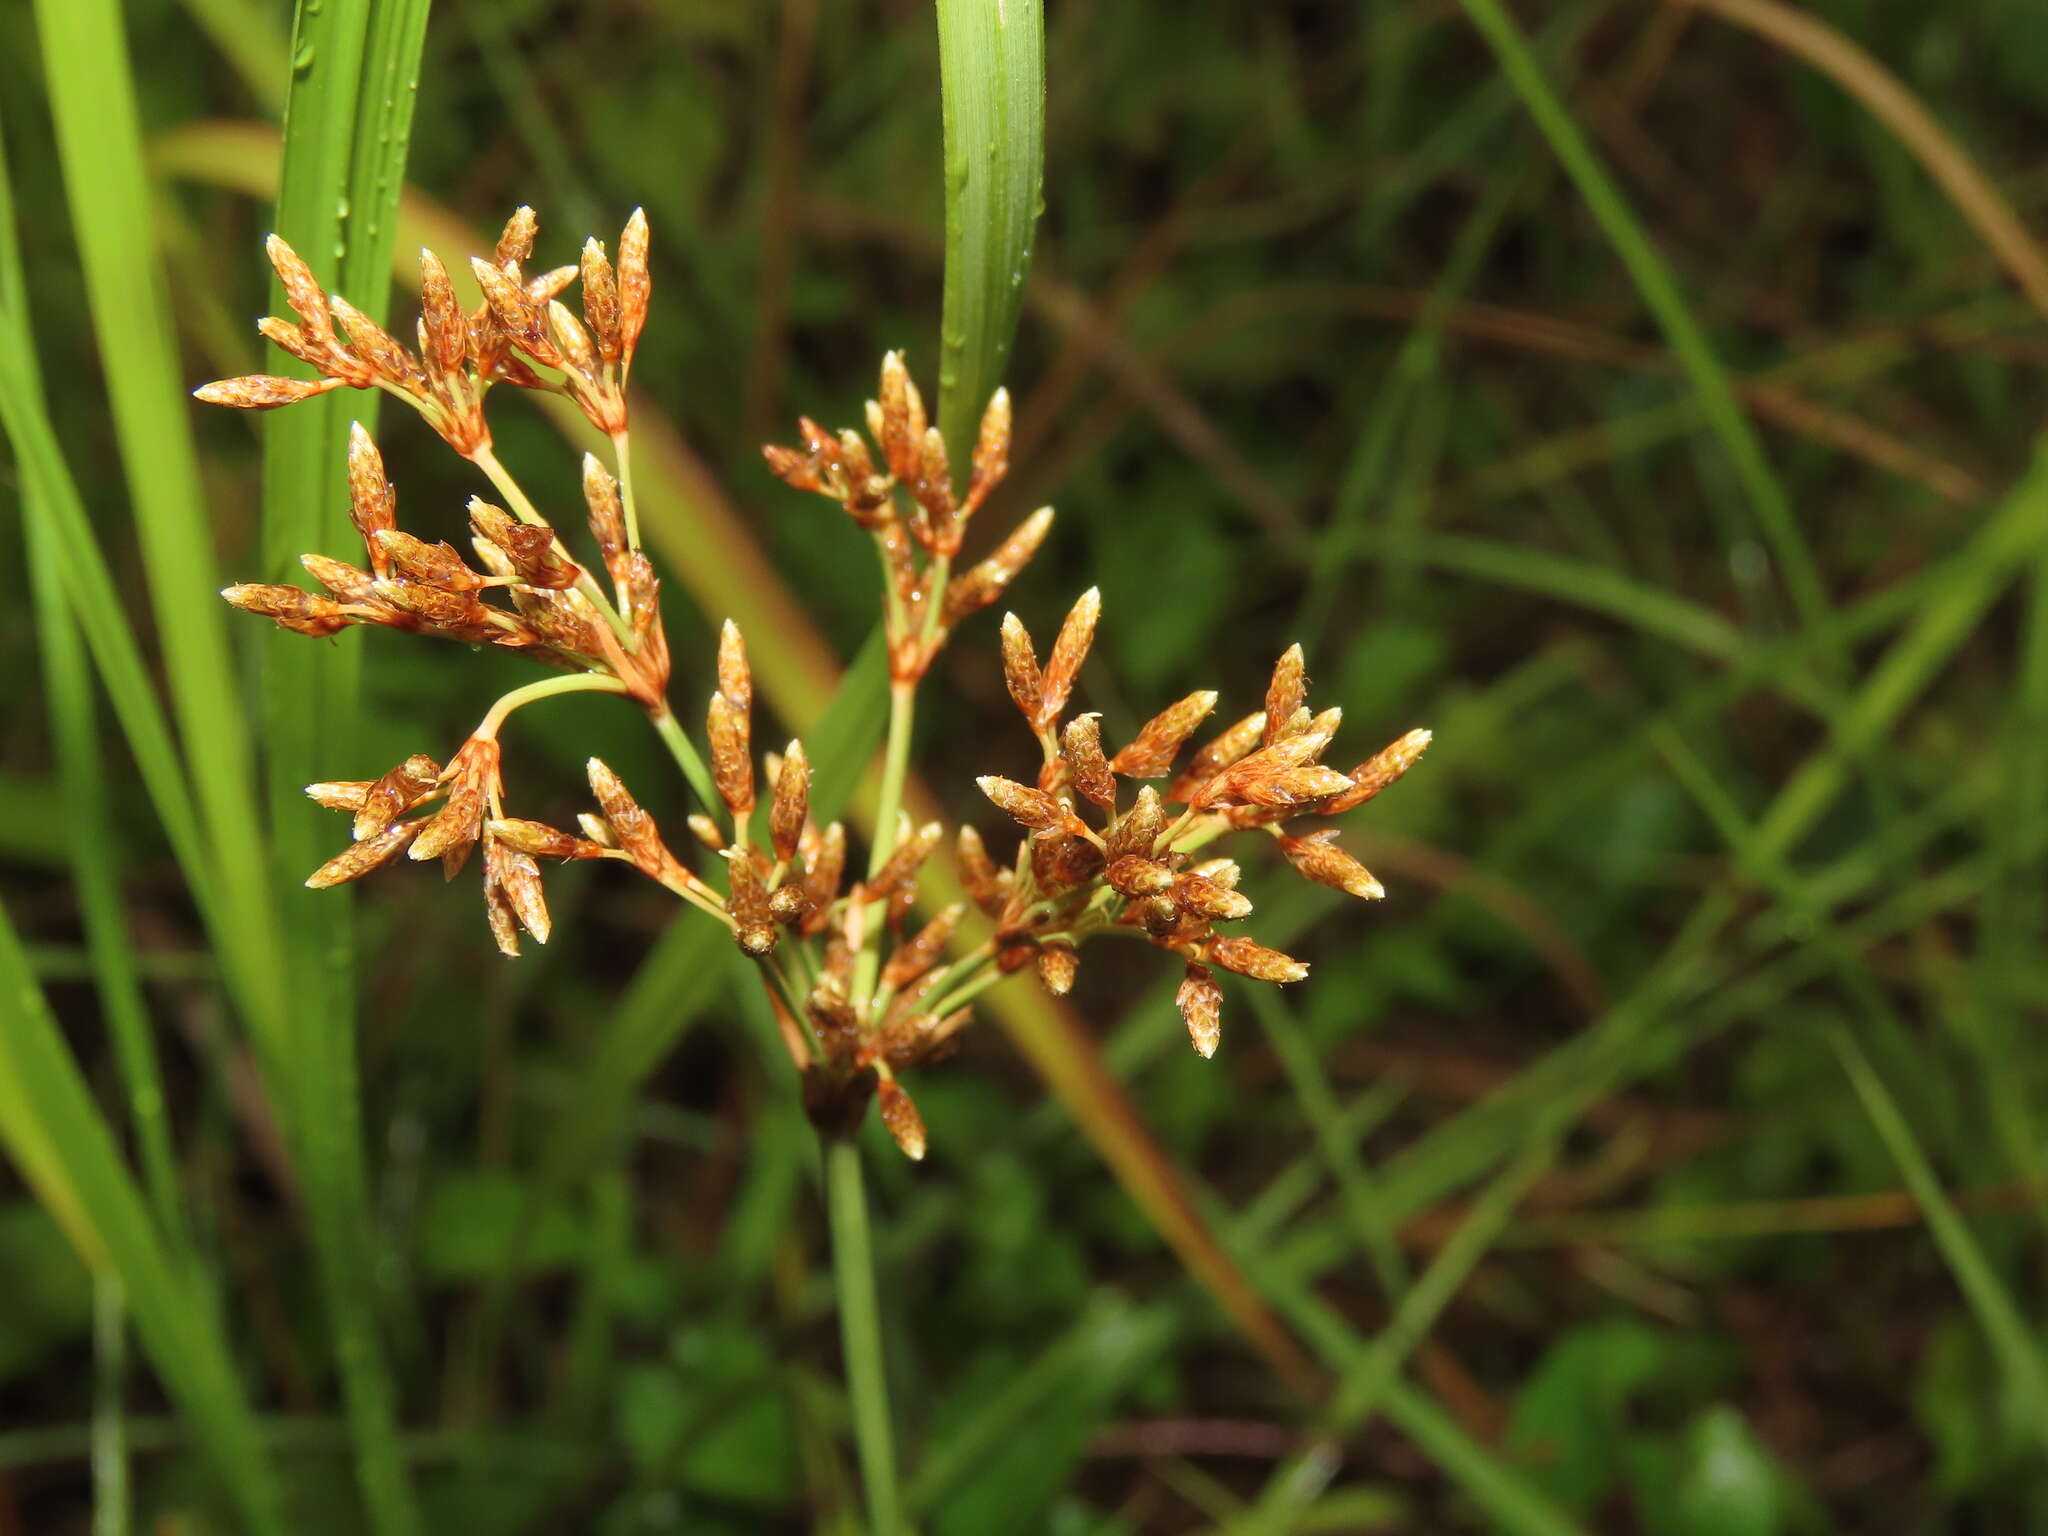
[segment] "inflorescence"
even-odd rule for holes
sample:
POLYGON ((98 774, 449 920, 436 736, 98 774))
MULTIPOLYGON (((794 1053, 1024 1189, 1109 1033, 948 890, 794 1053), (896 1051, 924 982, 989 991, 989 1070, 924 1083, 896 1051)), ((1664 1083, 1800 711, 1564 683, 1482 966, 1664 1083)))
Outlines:
POLYGON ((801 420, 802 448, 766 447, 768 466, 789 485, 836 501, 879 556, 891 687, 890 744, 866 876, 850 878, 847 828, 811 817, 811 764, 799 740, 755 760, 752 680, 743 636, 729 620, 721 632, 701 754, 669 711, 670 654, 632 492, 627 381, 649 306, 648 228, 637 210, 620 238, 616 266, 593 238, 577 264, 526 277, 538 223, 521 207, 489 257, 471 261, 484 304, 466 312, 436 256, 422 252, 422 307, 412 351, 320 283, 277 236, 267 246, 297 322, 267 317, 258 329, 320 375, 310 380, 257 376, 205 385, 198 398, 244 409, 271 409, 341 388, 379 389, 407 404, 487 478, 504 505, 474 497, 467 506, 472 556, 401 530, 379 449, 358 425, 347 450, 350 517, 365 547, 362 567, 315 553, 301 560, 323 592, 267 582, 226 588, 228 602, 314 637, 363 623, 505 648, 558 674, 503 695, 444 765, 422 753, 371 779, 309 785, 314 801, 352 816, 351 843, 305 882, 316 889, 351 882, 404 856, 458 872, 480 844, 487 919, 501 951, 516 956, 522 932, 545 943, 551 928, 540 861, 611 860, 629 864, 726 928, 760 970, 813 1118, 828 1133, 849 1134, 873 1097, 899 1146, 922 1157, 926 1134, 899 1074, 948 1051, 982 990, 1028 965, 1056 997, 1073 987, 1081 945, 1102 934, 1140 937, 1183 961, 1178 1003, 1198 1052, 1217 1050, 1222 995, 1216 969, 1275 984, 1302 979, 1306 965, 1227 928, 1251 913, 1236 862, 1209 849, 1231 833, 1265 834, 1304 877, 1366 900, 1384 895, 1379 882, 1326 831, 1290 832, 1295 818, 1336 816, 1378 795, 1420 757, 1430 733, 1414 730, 1346 773, 1325 764, 1342 711, 1310 711, 1300 647, 1279 658, 1263 704, 1175 765, 1218 701, 1204 690, 1168 706, 1111 755, 1095 714, 1068 711, 1102 608, 1094 588, 1074 604, 1043 663, 1014 613, 1001 622, 1004 681, 1040 748, 1034 782, 985 775, 979 788, 1025 832, 1012 861, 999 865, 971 824, 954 835, 959 883, 992 930, 975 944, 956 942, 968 900, 913 921, 945 828, 911 825, 900 809, 915 691, 959 623, 1001 596, 1046 538, 1052 509, 1033 512, 981 562, 955 570, 969 523, 1007 473, 1012 419, 1006 390, 986 408, 962 487, 899 352, 886 355, 864 437, 801 420), (643 708, 704 804, 686 823, 717 875, 708 879, 679 857, 615 772, 594 757, 587 766, 595 806, 573 832, 506 814, 499 731, 515 710, 571 690, 617 693, 643 708), (583 564, 493 454, 484 401, 497 384, 566 394, 614 447, 613 467, 585 456, 583 509, 602 573, 583 564), (580 283, 581 320, 561 299, 580 283))

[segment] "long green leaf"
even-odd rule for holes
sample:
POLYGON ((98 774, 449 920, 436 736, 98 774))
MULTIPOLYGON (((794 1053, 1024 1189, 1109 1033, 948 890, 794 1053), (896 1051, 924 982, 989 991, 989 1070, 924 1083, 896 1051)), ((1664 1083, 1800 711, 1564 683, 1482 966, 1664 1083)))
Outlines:
POLYGON ((162 1382, 193 1428, 251 1529, 260 1533, 283 1532, 277 1487, 211 1301, 196 1287, 191 1267, 173 1259, 128 1172, 26 962, 10 918, 0 908, 0 1140, 44 1205, 56 1214, 90 1266, 107 1267, 120 1279, 140 1338, 162 1382))
POLYGON ((274 1059, 284 1031, 285 991, 271 906, 252 849, 259 847, 246 720, 234 688, 207 517, 171 326, 169 298, 156 260, 132 79, 119 10, 112 0, 40 0, 36 8, 60 155, 115 426, 147 572, 172 700, 205 837, 222 960, 261 1049, 274 1059))
POLYGON ((1003 378, 1017 326, 1035 222, 1042 203, 1045 86, 1044 21, 1041 0, 937 0, 945 176, 946 236, 938 424, 955 463, 965 463, 981 410, 1003 378))
MULTIPOLYGON (((263 676, 273 866, 295 992, 307 1001, 289 1054, 309 1209, 356 1451, 358 1476, 373 1527, 384 1536, 409 1536, 421 1523, 397 1441, 393 1387, 376 1330, 373 1261, 376 1241, 366 1184, 355 1013, 356 964, 351 900, 345 893, 304 891, 303 874, 325 858, 331 832, 302 796, 302 785, 349 769, 358 719, 359 649, 288 644, 265 648, 263 676)), ((286 102, 276 228, 333 286, 368 314, 379 315, 389 298, 396 220, 428 11, 426 0, 300 0, 290 47, 294 71, 286 102)), ((344 470, 349 410, 373 426, 378 398, 374 393, 343 402, 330 396, 271 417, 266 429, 261 563, 272 580, 295 572, 298 554, 325 548, 337 526, 330 513, 344 470)))
MULTIPOLYGON (((1806 628, 1828 633, 1829 601, 1789 496, 1772 468, 1758 435, 1741 408, 1727 374, 1664 261, 1620 189, 1550 83, 1532 49, 1501 0, 1459 0, 1495 53, 1504 73, 1571 179, 1643 298, 1691 382, 1709 426, 1720 441, 1763 534, 1778 561, 1797 612, 1806 628)), ((1830 659, 1839 667, 1843 654, 1831 651, 1830 659)))
MULTIPOLYGON (((177 1183, 159 1068, 121 895, 119 867, 93 687, 79 620, 71 606, 46 504, 53 493, 37 465, 23 465, 27 564, 66 827, 63 849, 71 867, 98 995, 114 1041, 152 1201, 168 1232, 180 1229, 177 1183)), ((41 391, 34 340, 27 327, 29 307, 4 142, 0 142, 0 345, 17 349, 29 386, 41 391)))

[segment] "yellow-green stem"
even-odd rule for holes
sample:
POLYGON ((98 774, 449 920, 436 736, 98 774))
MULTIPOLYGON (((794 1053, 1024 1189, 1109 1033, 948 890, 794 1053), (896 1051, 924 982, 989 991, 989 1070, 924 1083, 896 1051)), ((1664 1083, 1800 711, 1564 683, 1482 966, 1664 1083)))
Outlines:
POLYGON ((512 690, 499 698, 472 734, 478 737, 494 738, 506 719, 517 710, 542 699, 572 692, 593 691, 621 694, 626 692, 626 685, 614 676, 602 673, 580 673, 546 679, 512 690))
POLYGON ((824 1147, 826 1183, 845 1369, 869 1523, 873 1536, 899 1536, 903 1528, 864 1179, 857 1142, 850 1139, 828 1139, 824 1147))
POLYGON ((637 513, 637 504, 632 481, 630 448, 628 434, 623 430, 611 436, 615 454, 615 462, 628 547, 637 550, 640 546, 637 513))
POLYGON ((714 815, 723 807, 704 760, 689 740, 671 711, 665 707, 649 717, 703 807, 714 815))

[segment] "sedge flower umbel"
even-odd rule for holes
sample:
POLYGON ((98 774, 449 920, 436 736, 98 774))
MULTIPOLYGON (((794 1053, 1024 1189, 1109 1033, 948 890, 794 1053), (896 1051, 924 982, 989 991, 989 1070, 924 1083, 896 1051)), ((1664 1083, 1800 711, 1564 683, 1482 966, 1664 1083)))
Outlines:
POLYGON ((701 752, 669 706, 672 663, 631 485, 628 380, 650 296, 647 220, 636 211, 611 257, 592 239, 576 264, 527 274, 538 223, 520 208, 490 255, 469 264, 483 303, 464 308, 440 259, 421 253, 421 310, 410 349, 334 294, 281 239, 267 245, 296 321, 268 318, 258 328, 319 377, 228 379, 195 392, 210 403, 266 410, 343 388, 378 389, 408 405, 489 483, 464 509, 469 549, 403 528, 378 447, 359 426, 350 435, 346 481, 361 564, 313 553, 301 558, 319 590, 264 582, 225 589, 232 604, 314 638, 365 625, 502 648, 540 663, 553 674, 500 697, 443 763, 418 753, 370 778, 308 785, 315 802, 350 816, 350 843, 306 880, 330 888, 400 861, 438 861, 450 878, 478 855, 488 927, 506 955, 552 932, 540 871, 550 861, 625 863, 722 926, 760 972, 813 1119, 826 1134, 850 1135, 871 1102, 904 1152, 921 1158, 926 1134, 902 1075, 948 1052, 982 991, 1027 966, 1054 996, 1074 987, 1083 945, 1099 936, 1135 936, 1173 953, 1185 968, 1177 999, 1197 1050, 1211 1056, 1220 1038, 1221 970, 1275 984, 1301 979, 1307 967, 1229 927, 1250 914, 1236 863, 1209 850, 1222 836, 1267 836, 1303 876, 1366 900, 1380 897, 1380 884, 1326 832, 1289 825, 1355 808, 1400 777, 1429 741, 1416 730, 1346 774, 1325 764, 1340 712, 1310 713, 1299 647, 1281 657, 1262 708, 1217 735, 1174 770, 1217 702, 1203 691, 1167 707, 1111 754, 1095 714, 1070 709, 1102 607, 1093 589, 1075 605, 1042 664, 1013 614, 1000 627, 1001 670, 1041 752, 1033 782, 983 776, 980 789, 1024 830, 1015 858, 999 866, 973 826, 912 825, 900 810, 916 691, 960 624, 1004 594, 1046 538, 1052 510, 1031 513, 977 563, 957 566, 971 522, 1009 470, 1011 407, 1004 390, 989 400, 963 474, 957 471, 899 352, 886 355, 863 435, 800 421, 801 446, 763 450, 781 480, 836 502, 878 553, 892 694, 882 796, 861 874, 844 823, 813 815, 811 758, 800 741, 761 751, 747 643, 729 620, 710 655, 701 752), (615 693, 645 712, 701 802, 676 846, 608 764, 588 760, 592 808, 572 832, 507 811, 501 731, 515 711, 572 690, 615 693), (585 456, 580 509, 596 559, 585 561, 494 456, 485 406, 498 385, 566 394, 613 447, 611 464, 585 456), (949 845, 966 901, 925 901, 935 860, 949 845), (563 301, 580 284, 580 317, 563 301))

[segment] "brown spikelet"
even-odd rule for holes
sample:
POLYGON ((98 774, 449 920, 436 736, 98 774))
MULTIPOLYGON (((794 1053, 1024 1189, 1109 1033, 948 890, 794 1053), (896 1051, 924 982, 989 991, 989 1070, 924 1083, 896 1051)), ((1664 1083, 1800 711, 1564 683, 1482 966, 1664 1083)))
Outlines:
POLYGON ((1004 897, 1001 874, 987 853, 983 839, 974 825, 962 824, 957 833, 957 861, 962 883, 969 895, 983 912, 992 917, 1000 910, 1004 897))
POLYGON ((936 821, 928 823, 900 841, 878 871, 863 885, 862 901, 872 902, 888 899, 910 888, 918 870, 936 847, 943 834, 942 825, 936 821))
POLYGON ((1053 892, 1071 890, 1094 878, 1104 868, 1104 856, 1094 843, 1070 832, 1063 831, 1034 837, 1029 845, 1032 872, 1042 891, 1053 892))
POLYGON ((623 587, 625 583, 627 535, 618 483, 594 455, 586 454, 583 464, 583 486, 590 528, 615 587, 623 587))
POLYGON ((1262 740, 1268 746, 1277 740, 1282 730, 1302 705, 1306 690, 1305 663, 1301 646, 1297 643, 1290 646, 1277 661, 1266 694, 1262 740))
POLYGON ((721 851, 726 845, 724 834, 713 818, 700 812, 692 812, 685 820, 690 830, 706 848, 714 852, 721 851))
POLYGON ((585 324, 595 340, 602 362, 615 366, 622 357, 623 340, 620 330, 619 296, 616 277, 602 242, 591 236, 586 242, 579 258, 585 324))
POLYGON ((1204 958, 1229 970, 1256 980, 1278 983, 1287 983, 1302 980, 1309 970, 1306 964, 1245 937, 1213 937, 1204 948, 1204 958))
POLYGON ((376 594, 385 602, 451 637, 477 643, 496 637, 494 610, 470 593, 451 591, 433 584, 394 576, 376 582, 376 594))
POLYGON ((373 781, 325 781, 306 785, 303 792, 317 804, 327 809, 346 812, 353 812, 360 809, 373 781))
POLYGON ((481 290, 491 317, 510 342, 516 345, 535 361, 550 366, 559 365, 560 357, 544 323, 544 306, 533 298, 516 276, 501 267, 478 258, 472 258, 471 269, 481 290))
POLYGON ((1330 798, 1318 809, 1321 814, 1338 814, 1365 803, 1403 776, 1423 754, 1432 740, 1432 733, 1425 728, 1410 731, 1354 770, 1350 776, 1351 788, 1330 798))
POLYGON ((301 380, 269 375, 251 375, 208 383, 194 390, 193 397, 205 403, 240 409, 267 410, 299 402, 319 395, 341 386, 342 381, 335 379, 301 380))
POLYGON ((773 891, 769 898, 769 914, 777 924, 787 927, 794 927, 803 921, 812 911, 811 901, 801 884, 784 884, 773 891))
POLYGON ((807 858, 804 887, 815 913, 822 914, 838 897, 845 866, 847 845, 844 826, 835 820, 821 832, 815 857, 807 858))
POLYGON ((622 374, 629 367, 647 318, 650 290, 649 251, 649 227, 644 211, 636 207, 624 228, 618 246, 617 281, 619 300, 619 324, 622 374))
POLYGON ((347 470, 351 520, 364 541, 376 574, 386 575, 375 547, 376 534, 396 528, 395 494, 386 474, 380 450, 359 421, 351 424, 347 453, 347 470))
POLYGON ((498 786, 500 753, 495 738, 473 737, 466 741, 442 775, 442 781, 448 785, 447 798, 441 811, 426 824, 407 852, 417 862, 444 856, 458 865, 481 834, 487 799, 498 786))
POLYGON ((478 538, 487 540, 505 554, 507 565, 523 584, 545 590, 565 591, 575 586, 582 574, 580 567, 564 556, 550 526, 520 522, 496 505, 472 496, 468 509, 472 528, 478 538))
POLYGON ((768 895, 752 856, 746 850, 731 850, 726 857, 730 896, 728 904, 735 923, 735 937, 740 949, 757 958, 770 953, 776 947, 777 935, 768 895))
POLYGON ((1170 785, 1165 798, 1176 803, 1190 803, 1194 794, 1217 773, 1241 760, 1258 744, 1266 718, 1262 711, 1240 719, 1201 748, 1183 772, 1170 785))
POLYGON ((487 833, 518 853, 563 860, 583 860, 603 857, 606 849, 598 843, 537 821, 512 818, 498 818, 487 822, 487 833))
POLYGON ((321 866, 304 883, 310 889, 325 889, 354 881, 394 861, 427 823, 423 820, 396 823, 373 838, 353 843, 341 853, 321 866))
POLYGON ((1306 836, 1282 836, 1279 841, 1284 855, 1293 867, 1310 880, 1364 900, 1378 900, 1386 895, 1383 886, 1361 862, 1334 844, 1335 832, 1322 832, 1306 836))
POLYGON ((388 771, 369 786, 354 819, 351 835, 359 841, 378 835, 424 798, 440 779, 441 767, 432 757, 416 753, 388 771))
POLYGON ((1068 723, 1063 733, 1061 754, 1066 766, 1070 782, 1080 794, 1104 809, 1113 809, 1117 792, 1115 779, 1102 750, 1098 714, 1088 713, 1076 717, 1068 723))
POLYGON ((1079 819, 1054 797, 1040 790, 999 776, 990 775, 977 778, 977 784, 989 799, 1023 826, 1030 830, 1078 832, 1083 829, 1079 819))
POLYGON ((1352 780, 1340 772, 1317 765, 1288 768, 1247 768, 1242 764, 1213 780, 1210 789, 1203 792, 1203 802, 1232 801, 1263 807, 1286 808, 1306 806, 1349 789, 1352 780))
POLYGON ((1220 1014, 1223 993, 1207 966, 1191 961, 1176 995, 1176 1003, 1187 1025, 1194 1048, 1205 1059, 1213 1057, 1220 1042, 1220 1014))
POLYGON ((744 715, 751 709, 753 695, 751 674, 743 637, 737 625, 727 618, 721 629, 716 670, 718 690, 735 710, 744 715))
POLYGON ((947 905, 911 938, 898 945, 881 972, 884 986, 900 989, 924 974, 940 957, 966 910, 964 903, 955 902, 947 905))
POLYGON ((877 1109, 882 1122, 903 1153, 913 1160, 923 1160, 927 1150, 926 1130, 919 1114, 908 1093, 892 1078, 883 1078, 877 1086, 877 1109))
POLYGON ((998 388, 990 399, 982 417, 972 456, 969 482, 962 507, 962 518, 972 515, 1007 474, 1012 433, 1012 404, 1007 388, 998 388))
POLYGON ((383 555, 388 569, 409 580, 455 592, 476 591, 486 584, 484 578, 468 566, 454 549, 444 542, 432 546, 400 529, 381 529, 374 537, 375 550, 383 555))
POLYGON ((1108 836, 1108 853, 1111 858, 1134 855, 1150 858, 1155 850, 1155 844, 1165 826, 1164 808, 1159 794, 1150 784, 1142 786, 1131 810, 1118 820, 1108 836))
POLYGON ((458 302, 445 268, 432 251, 423 249, 420 254, 422 319, 431 361, 443 374, 453 375, 462 369, 469 348, 466 316, 458 302))
POLYGON ((487 914, 501 950, 511 956, 518 953, 517 936, 506 919, 511 919, 543 944, 551 934, 551 921, 544 899, 540 874, 533 857, 512 847, 491 836, 484 844, 484 880, 487 914))
POLYGON ((1077 975, 1078 959, 1075 949, 1068 942, 1048 941, 1039 950, 1036 964, 1040 980, 1049 994, 1055 997, 1066 997, 1071 990, 1077 975))
POLYGON ((669 852, 652 819, 637 802, 614 772, 599 759, 592 757, 586 766, 590 786, 619 846, 643 872, 657 879, 681 867, 669 852))
POLYGON ((1000 648, 1007 690, 1028 722, 1032 722, 1035 730, 1043 699, 1043 680, 1028 632, 1014 613, 1005 613, 1000 628, 1000 648))
POLYGON ((992 555, 950 580, 943 598, 940 622, 942 628, 951 629, 965 617, 995 602, 1035 555, 1049 531, 1054 517, 1053 508, 1044 507, 1028 516, 992 555))
POLYGON ((1147 898, 1162 895, 1172 889, 1175 883, 1173 873, 1165 865, 1136 854, 1126 854, 1110 860, 1105 869, 1104 878, 1120 894, 1134 898, 1147 898))
POLYGON ((1116 773, 1132 778, 1162 778, 1170 772, 1173 760, 1190 735, 1212 711, 1218 696, 1213 690, 1202 690, 1190 694, 1165 709, 1146 723, 1135 738, 1117 753, 1109 765, 1116 773))
POLYGON ((908 372, 902 352, 891 349, 882 360, 878 390, 879 428, 878 438, 892 475, 906 486, 913 486, 919 477, 923 441, 928 426, 922 399, 908 372))
POLYGON ((1182 907, 1212 921, 1228 921, 1240 919, 1250 914, 1252 907, 1250 900, 1236 891, 1204 875, 1188 872, 1178 876, 1173 887, 1174 900, 1182 907))
POLYGON ((1099 588, 1090 587, 1076 602, 1064 622, 1043 670, 1042 697, 1035 725, 1043 731, 1054 728, 1065 709, 1072 689, 1091 646, 1101 607, 1099 588))
POLYGON ((520 205, 510 216, 494 248, 493 261, 502 269, 516 274, 521 265, 530 258, 538 227, 537 215, 530 206, 520 205))
POLYGON ((552 300, 547 305, 546 312, 549 329, 561 357, 565 372, 593 381, 598 371, 598 357, 595 345, 589 333, 569 309, 558 300, 552 300))
POLYGON ((377 376, 410 393, 417 393, 424 382, 424 371, 420 363, 389 333, 338 295, 330 295, 330 304, 335 321, 346 333, 351 349, 377 376))
POLYGON ((712 775, 722 798, 737 818, 749 815, 755 804, 754 772, 750 754, 750 729, 748 715, 733 706, 724 693, 714 693, 709 700, 707 720, 712 775))
POLYGON ((284 291, 288 305, 299 316, 305 336, 317 344, 333 340, 332 315, 321 285, 309 266, 285 240, 273 233, 266 238, 265 250, 284 291))
POLYGON ((779 770, 776 774, 770 813, 771 838, 778 860, 787 861, 795 855, 808 814, 811 772, 807 757, 800 741, 793 739, 783 755, 779 770))

